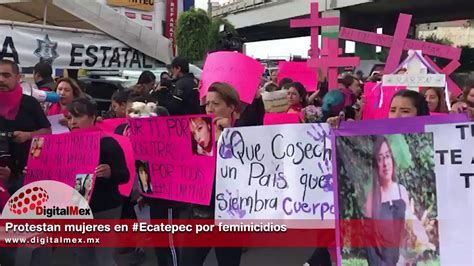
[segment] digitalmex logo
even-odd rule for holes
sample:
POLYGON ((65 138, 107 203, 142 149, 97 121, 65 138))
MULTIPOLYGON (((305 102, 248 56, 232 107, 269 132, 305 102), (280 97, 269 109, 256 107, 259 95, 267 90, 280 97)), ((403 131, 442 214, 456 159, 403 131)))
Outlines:
POLYGON ((92 219, 93 216, 87 200, 74 189, 63 183, 55 181, 39 181, 28 184, 20 189, 8 199, 7 206, 3 209, 2 218, 7 219, 92 219))

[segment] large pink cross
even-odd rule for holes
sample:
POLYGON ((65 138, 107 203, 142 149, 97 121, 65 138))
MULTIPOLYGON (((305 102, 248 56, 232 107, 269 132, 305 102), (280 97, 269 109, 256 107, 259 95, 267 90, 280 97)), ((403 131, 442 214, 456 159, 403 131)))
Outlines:
POLYGON ((456 60, 459 60, 461 53, 461 49, 449 46, 431 43, 422 41, 407 39, 406 38, 411 20, 411 15, 404 14, 400 14, 394 36, 392 36, 359 30, 349 28, 341 27, 339 34, 339 38, 362 43, 372 44, 377 46, 390 47, 390 51, 385 68, 384 73, 390 73, 395 70, 399 63, 400 57, 403 50, 421 50, 423 54, 456 60))
POLYGON ((313 58, 309 59, 308 64, 309 68, 321 68, 323 73, 327 73, 326 77, 327 77, 329 89, 332 90, 338 88, 338 67, 349 66, 355 66, 359 65, 360 61, 359 57, 339 57, 341 51, 339 48, 339 40, 326 37, 322 39, 324 44, 321 58, 313 58))
POLYGON ((319 39, 318 41, 319 33, 319 27, 324 26, 339 25, 340 20, 338 17, 324 18, 320 18, 319 15, 318 2, 313 2, 315 3, 311 3, 311 7, 310 18, 302 19, 290 19, 290 28, 311 28, 311 49, 309 54, 311 58, 319 58, 319 39))
POLYGON ((459 96, 462 92, 462 91, 459 87, 449 76, 452 73, 461 65, 458 60, 453 60, 446 66, 442 69, 434 62, 428 56, 424 56, 425 59, 433 68, 434 69, 441 74, 445 74, 446 76, 446 80, 449 91, 455 96, 459 96))

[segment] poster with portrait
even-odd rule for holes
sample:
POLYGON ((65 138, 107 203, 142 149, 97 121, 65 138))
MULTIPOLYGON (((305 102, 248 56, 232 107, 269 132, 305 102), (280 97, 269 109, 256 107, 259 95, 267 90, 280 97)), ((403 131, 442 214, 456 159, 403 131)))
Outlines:
POLYGON ((336 134, 336 166, 338 194, 337 200, 339 219, 338 229, 341 248, 338 252, 342 265, 440 265, 440 258, 443 254, 440 248, 437 179, 434 156, 435 152, 433 134, 424 130, 424 125, 450 122, 466 119, 456 116, 453 117, 422 117, 398 119, 371 121, 343 124, 336 134))
POLYGON ((135 161, 135 171, 138 181, 139 190, 143 196, 204 205, 209 205, 214 178, 215 160, 215 152, 214 129, 211 116, 181 116, 179 117, 163 117, 135 118, 129 120, 129 130, 135 161))

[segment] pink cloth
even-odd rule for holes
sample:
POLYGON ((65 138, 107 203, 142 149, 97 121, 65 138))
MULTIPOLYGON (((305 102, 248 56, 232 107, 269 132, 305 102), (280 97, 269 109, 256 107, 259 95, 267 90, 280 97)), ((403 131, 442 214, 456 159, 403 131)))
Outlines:
POLYGON ((52 103, 48 111, 47 116, 56 115, 60 114, 62 113, 66 118, 69 114, 69 111, 68 113, 67 109, 62 110, 61 107, 62 106, 58 103, 54 103, 53 105, 52 103))
POLYGON ((8 120, 15 120, 16 117, 20 108, 20 106, 22 95, 22 88, 20 84, 17 84, 14 90, 7 92, 0 92, 0 116, 1 116, 8 120))

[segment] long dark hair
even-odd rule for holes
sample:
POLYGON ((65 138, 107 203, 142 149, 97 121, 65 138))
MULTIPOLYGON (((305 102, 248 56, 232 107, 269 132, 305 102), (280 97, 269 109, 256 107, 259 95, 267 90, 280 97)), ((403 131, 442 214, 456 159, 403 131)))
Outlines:
MULTIPOLYGON (((194 127, 193 123, 196 121, 200 120, 206 123, 206 124, 209 128, 209 132, 211 135, 212 138, 212 121, 210 117, 198 117, 194 118, 190 118, 191 139, 191 141, 193 154, 198 154, 198 148, 199 144, 197 142, 194 137, 193 131, 194 127)), ((209 145, 212 147, 212 139, 211 137, 209 145)))
POLYGON ((294 87, 297 91, 299 95, 302 100, 301 104, 303 108, 307 106, 307 94, 308 94, 303 84, 299 82, 294 82, 289 85, 289 88, 294 87))
POLYGON ((151 178, 149 172, 147 171, 148 167, 148 163, 146 161, 136 160, 135 162, 136 174, 142 191, 146 193, 148 193, 151 189, 151 178), (139 175, 140 169, 141 168, 143 168, 145 171, 147 175, 147 186, 149 191, 145 191, 139 175))
POLYGON ((430 90, 433 90, 436 94, 439 100, 435 110, 435 112, 444 113, 448 113, 448 110, 446 104, 446 98, 444 92, 441 88, 433 87, 429 87, 422 90, 422 94, 426 97, 426 93, 430 90))
POLYGON ((372 218, 377 219, 375 218, 380 218, 381 198, 379 177, 378 160, 378 154, 383 144, 386 143, 389 149, 391 155, 392 161, 393 170, 392 175, 392 181, 396 182, 395 162, 392 150, 390 145, 387 139, 383 136, 377 136, 374 141, 373 145, 372 154, 372 167, 373 171, 372 180, 372 218))
POLYGON ((392 98, 391 103, 395 97, 401 97, 408 98, 410 99, 417 110, 417 116, 425 116, 430 115, 430 113, 428 105, 423 95, 415 91, 409 90, 401 90, 396 93, 392 98))

